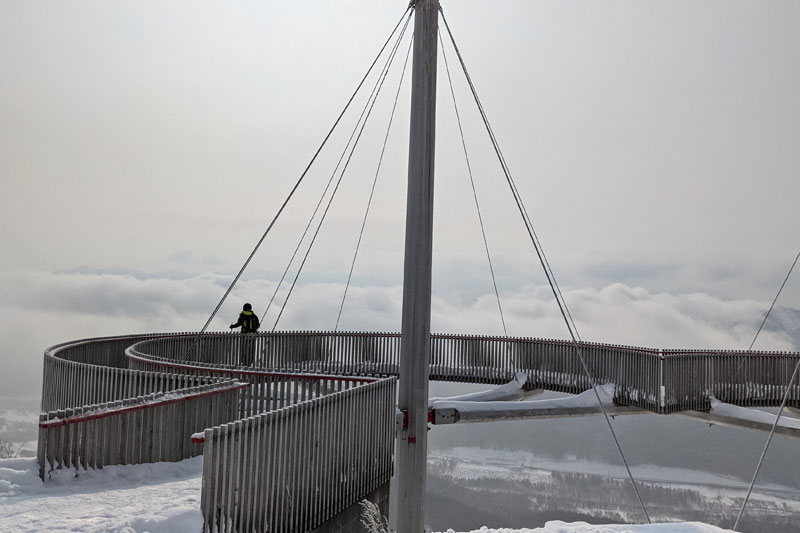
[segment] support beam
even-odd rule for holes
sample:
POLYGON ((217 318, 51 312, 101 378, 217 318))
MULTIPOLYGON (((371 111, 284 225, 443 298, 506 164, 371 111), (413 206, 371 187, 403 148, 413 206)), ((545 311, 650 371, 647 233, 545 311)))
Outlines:
MULTIPOLYGON (((462 408, 454 407, 438 407, 433 410, 433 423, 437 425, 459 423, 496 422, 498 421, 565 418, 582 417, 602 415, 603 412, 599 406, 532 408, 528 410, 498 410, 476 411, 467 406, 462 408)), ((614 405, 605 409, 609 416, 654 414, 649 411, 635 407, 614 405)))
POLYGON ((516 401, 537 396, 543 393, 544 389, 535 389, 529 390, 523 389, 529 375, 525 372, 518 372, 514 380, 505 384, 497 386, 489 390, 448 397, 440 397, 430 398, 429 402, 429 407, 433 407, 436 402, 478 402, 501 401, 516 401))
MULTIPOLYGON (((680 411, 673 414, 702 421, 710 424, 729 427, 748 429, 769 433, 772 427, 771 423, 737 417, 721 415, 703 411, 680 411)), ((800 428, 779 424, 775 429, 776 434, 782 435, 794 438, 800 438, 800 428)))
MULTIPOLYGON (((484 422, 526 419, 560 418, 599 415, 603 412, 593 391, 589 390, 577 395, 560 398, 541 400, 507 401, 468 401, 447 399, 431 401, 432 415, 433 424, 451 424, 461 422, 484 422)), ((598 392, 608 415, 650 414, 650 412, 637 407, 618 405, 613 400, 614 384, 605 384, 600 386, 598 392)))
POLYGON ((430 343, 431 282, 433 237, 433 209, 435 142, 438 0, 417 0, 414 5, 415 15, 408 176, 400 371, 398 406, 407 416, 408 425, 397 433, 395 456, 395 482, 392 488, 391 522, 392 530, 398 533, 422 533, 424 528, 424 499, 426 484, 427 440, 427 414, 430 343))

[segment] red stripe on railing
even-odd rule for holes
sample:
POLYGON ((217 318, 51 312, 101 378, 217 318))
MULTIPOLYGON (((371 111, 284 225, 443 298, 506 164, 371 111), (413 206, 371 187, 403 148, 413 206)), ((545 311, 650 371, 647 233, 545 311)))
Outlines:
POLYGON ((284 378, 306 379, 311 380, 346 381, 370 383, 380 380, 381 378, 353 376, 342 376, 319 374, 293 373, 238 369, 231 369, 214 367, 196 366, 188 364, 176 363, 159 360, 154 360, 131 353, 126 349, 125 355, 132 359, 150 364, 172 368, 177 368, 235 375, 257 375, 284 378))
MULTIPOLYGON (((201 392, 175 398, 171 398, 130 406, 126 406, 97 413, 91 413, 84 415, 78 415, 63 419, 55 419, 39 423, 39 428, 44 429, 89 421, 117 415, 122 413, 148 409, 208 396, 250 387, 250 383, 241 383, 235 385, 209 391, 201 392)), ((167 394, 172 394, 175 392, 171 392, 167 394)))

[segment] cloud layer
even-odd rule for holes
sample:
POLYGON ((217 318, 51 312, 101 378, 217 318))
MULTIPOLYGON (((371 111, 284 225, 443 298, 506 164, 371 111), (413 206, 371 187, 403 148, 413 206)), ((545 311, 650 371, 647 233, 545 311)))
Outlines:
MULTIPOLYGON (((40 385, 41 353, 45 347, 62 341, 94 336, 159 331, 195 331, 202 327, 231 279, 220 275, 204 275, 182 279, 156 277, 141 279, 130 275, 0 271, 0 293, 5 294, 0 306, 0 361, 7 370, 0 378, 0 387, 11 392, 37 390, 40 385)), ((601 289, 587 288, 565 290, 564 295, 583 340, 655 347, 739 349, 748 348, 769 303, 748 299, 724 299, 701 292, 671 294, 615 283, 601 289)), ((568 333, 548 286, 526 285, 519 289, 500 293, 508 335, 537 337, 568 338, 568 333)), ((503 334, 495 295, 450 291, 433 295, 432 330, 445 333, 503 334)), ((398 286, 350 286, 339 326, 340 330, 399 331, 402 306, 402 289, 398 286)), ((278 329, 333 330, 345 286, 338 283, 311 283, 296 287, 278 325, 278 329)), ((274 281, 252 280, 239 283, 209 328, 222 331, 236 317, 243 301, 251 301, 257 313, 263 314, 276 285, 274 281)), ((797 322, 800 310, 778 307, 760 336, 755 349, 800 350, 797 322)), ((263 328, 272 328, 285 294, 283 287, 268 313, 263 328)))

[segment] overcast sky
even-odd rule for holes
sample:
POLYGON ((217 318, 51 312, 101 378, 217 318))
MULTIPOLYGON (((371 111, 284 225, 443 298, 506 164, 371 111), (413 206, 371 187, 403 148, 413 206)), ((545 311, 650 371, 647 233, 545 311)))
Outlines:
MULTIPOLYGON (((199 329, 299 176, 404 9, 407 2, 270 2, 124 1, 36 2, 0 0, 0 245, 0 359, 8 369, 0 383, 38 389, 42 349, 50 344, 83 336, 159 330, 199 329)), ((800 3, 793 1, 446 1, 441 2, 513 175, 585 339, 645 345, 746 348, 800 246, 800 33, 800 3)), ((437 137, 434 330, 499 334, 499 322, 441 55, 437 137)), ((510 334, 535 336, 566 336, 502 176, 448 44, 447 53, 500 290, 506 302, 510 334)), ((281 326, 332 329, 409 43, 405 39, 323 228, 281 326)), ((348 329, 399 329, 408 124, 408 81, 405 77, 342 325, 348 329)), ((364 104, 362 98, 347 117, 261 250, 215 327, 225 327, 245 298, 262 313, 364 104)), ((762 348, 796 348, 776 326, 759 341, 762 348)), ((800 309, 800 283, 794 276, 779 304, 800 309)))

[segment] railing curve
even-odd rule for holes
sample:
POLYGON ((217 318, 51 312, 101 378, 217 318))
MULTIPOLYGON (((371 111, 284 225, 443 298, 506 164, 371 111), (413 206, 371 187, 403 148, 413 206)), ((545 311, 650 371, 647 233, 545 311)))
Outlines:
MULTIPOLYGON (((597 384, 615 384, 615 401, 619 404, 639 407, 658 413, 709 409, 709 395, 742 406, 778 405, 786 388, 790 387, 789 405, 797 406, 800 402, 800 387, 788 383, 800 355, 796 352, 661 349, 600 343, 580 342, 580 349, 597 384)), ((399 369, 400 335, 395 333, 301 331, 264 333, 248 339, 237 334, 210 334, 141 340, 128 353, 133 368, 191 372, 248 380, 248 374, 263 371, 331 374, 353 376, 397 376, 399 369)), ((508 382, 520 372, 527 374, 526 387, 573 393, 587 391, 591 385, 576 354, 574 343, 565 340, 490 336, 435 334, 431 338, 430 379, 435 380, 498 384, 508 382)))
POLYGON ((42 403, 37 456, 43 481, 57 468, 102 468, 107 465, 179 460, 203 453, 204 461, 202 500, 206 531, 309 531, 388 482, 391 472, 395 411, 395 378, 285 371, 266 371, 192 361, 187 364, 173 353, 171 359, 140 353, 135 349, 141 342, 161 340, 164 346, 192 347, 197 344, 212 353, 214 343, 241 350, 242 338, 234 335, 204 335, 182 333, 137 335, 87 339, 59 344, 44 351, 42 403))
MULTIPOLYGON (((45 350, 38 454, 41 478, 56 468, 101 468, 105 465, 177 460, 204 453, 202 507, 207 531, 290 531, 310 529, 389 480, 393 447, 396 377, 399 369, 400 335, 395 333, 301 331, 265 333, 249 337, 230 333, 172 333, 93 338, 59 344, 45 350)), ((709 408, 709 395, 743 406, 777 405, 788 389, 790 406, 800 407, 800 385, 788 383, 800 353, 661 349, 582 342, 580 348, 597 384, 614 383, 614 402, 662 413, 709 408)), ((527 374, 525 386, 579 394, 591 386, 569 340, 433 334, 431 340, 430 379, 494 384, 507 382, 520 372, 527 374)))

